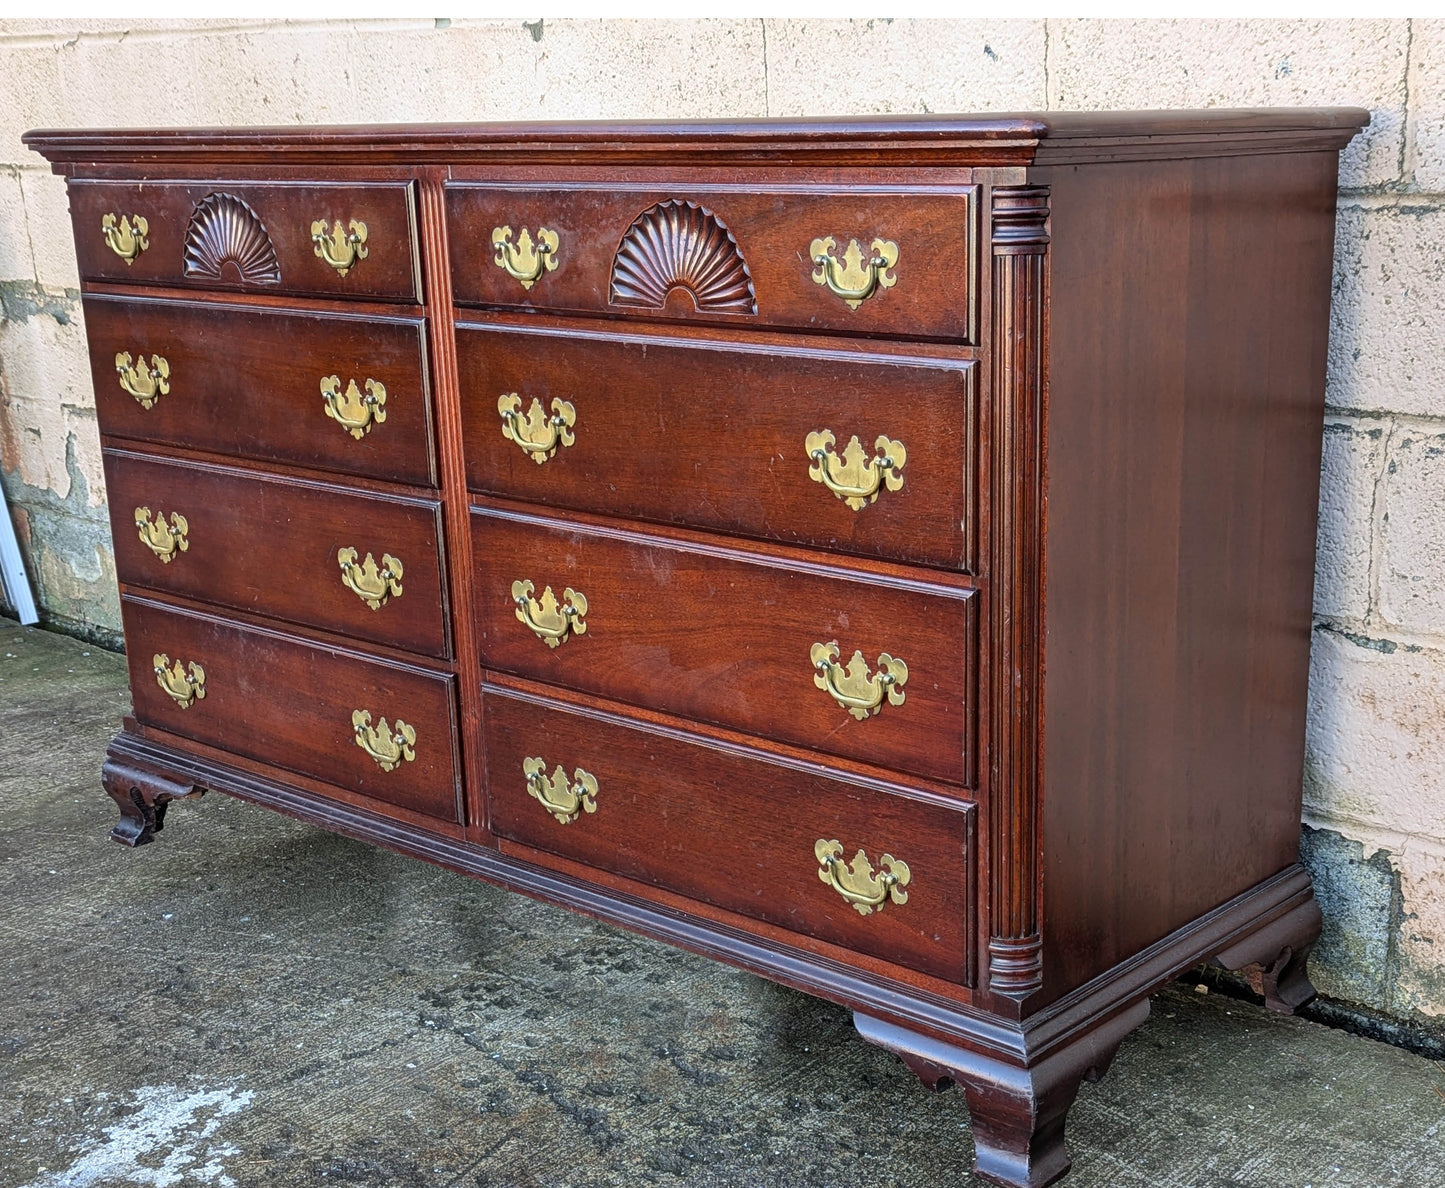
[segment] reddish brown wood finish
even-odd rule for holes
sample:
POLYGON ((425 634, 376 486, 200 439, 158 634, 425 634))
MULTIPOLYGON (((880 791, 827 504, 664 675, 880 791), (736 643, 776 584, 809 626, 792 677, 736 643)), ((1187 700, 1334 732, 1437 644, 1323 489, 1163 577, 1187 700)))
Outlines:
POLYGON ((801 565, 700 540, 671 540, 482 506, 473 512, 477 621, 483 665, 529 677, 956 784, 969 784, 972 730, 973 591, 966 587, 880 579, 837 564, 801 565), (879 713, 859 722, 814 682, 811 647, 837 641, 843 665, 859 650, 874 673, 881 652, 900 658, 909 668, 901 705, 884 702, 879 713), (511 585, 529 579, 539 600, 549 585, 560 601, 566 588, 578 589, 587 598, 586 632, 551 648, 517 617, 511 585))
POLYGON ((530 328, 466 323, 457 332, 470 489, 555 506, 686 525, 840 551, 952 568, 972 567, 975 418, 973 362, 738 341, 699 340, 554 326, 530 328), (838 455, 856 435, 871 458, 879 435, 901 441, 907 451, 901 490, 886 490, 857 512, 809 475, 808 434, 826 429, 834 433, 838 455), (541 463, 503 435, 497 397, 516 392, 524 414, 537 399, 548 412, 557 398, 576 407, 575 442, 541 463))
POLYGON ((439 508, 437 502, 378 497, 361 491, 270 477, 230 468, 172 461, 127 451, 107 450, 105 464, 117 573, 120 581, 299 623, 436 657, 450 653, 441 572, 439 508), (358 566, 370 554, 379 568, 389 554, 402 563, 401 590, 375 609, 343 583, 338 551, 356 549, 358 566), (135 512, 144 506, 154 518, 179 513, 187 522, 186 548, 164 561, 140 539, 135 512))
MULTIPOLYGON (((889 191, 871 187, 825 190, 803 187, 771 191, 756 186, 713 190, 678 187, 560 185, 530 188, 474 183, 452 183, 447 189, 453 284, 458 304, 607 314, 636 320, 673 319, 706 321, 731 327, 776 326, 814 331, 973 341, 975 315, 974 280, 978 194, 973 187, 929 193, 889 191), (693 202, 722 224, 737 246, 724 244, 707 275, 720 275, 734 259, 746 265, 756 312, 719 312, 696 307, 697 297, 679 281, 663 307, 620 304, 612 287, 614 261, 635 221, 659 203, 693 202), (880 289, 854 310, 811 278, 816 270, 809 252, 813 239, 833 236, 839 259, 855 238, 867 258, 875 237, 894 242, 900 247, 894 287, 880 289), (526 289, 494 262, 493 229, 512 227, 514 242, 524 226, 534 237, 541 226, 560 236, 556 267, 526 289)), ((656 253, 660 278, 677 275, 666 263, 668 237, 658 232, 639 237, 638 251, 656 253)))
POLYGON ((485 697, 486 749, 493 832, 707 902, 959 982, 967 968, 972 807, 910 794, 878 781, 839 778, 813 765, 797 765, 757 752, 711 745, 680 731, 643 727, 611 714, 587 712, 491 687, 485 697), (819 877, 816 842, 839 839, 850 862, 861 848, 876 866, 885 852, 905 861, 911 869, 906 901, 862 916, 819 877), (563 825, 528 792, 523 760, 545 758, 549 775, 560 765, 570 777, 580 767, 597 780, 596 810, 563 825))
POLYGON ((100 431, 108 435, 421 485, 435 485, 430 402, 420 322, 411 318, 377 316, 353 317, 296 310, 259 309, 240 305, 115 297, 89 292, 83 300, 100 431), (386 386, 385 422, 374 423, 359 440, 326 413, 320 381, 335 375, 343 386, 372 379, 386 386), (115 365, 118 353, 167 359, 170 391, 146 408, 121 386, 115 365))
POLYGON ((71 182, 70 199, 78 263, 83 280, 380 299, 415 302, 419 288, 412 189, 405 183, 254 182, 219 178, 205 181, 71 182), (213 195, 231 195, 250 209, 250 221, 240 207, 226 213, 226 225, 209 228, 218 259, 228 259, 216 277, 187 270, 187 246, 193 219, 206 220, 196 209, 213 195), (316 253, 312 240, 311 223, 321 220, 346 226, 354 219, 367 225, 366 255, 343 276, 316 253), (108 246, 101 227, 105 214, 145 217, 149 246, 129 263, 108 246), (245 268, 230 258, 234 246, 245 240, 245 268), (272 254, 255 238, 256 223, 272 254))
POLYGON ((453 678, 441 673, 305 643, 278 633, 243 627, 147 599, 127 597, 122 600, 134 708, 137 720, 215 747, 348 788, 379 801, 455 822, 459 817, 453 678), (393 727, 399 718, 416 729, 415 759, 386 772, 355 742, 352 715, 358 709, 371 712, 373 726, 384 716, 393 727), (159 685, 152 660, 156 654, 203 668, 205 696, 182 709, 159 685))

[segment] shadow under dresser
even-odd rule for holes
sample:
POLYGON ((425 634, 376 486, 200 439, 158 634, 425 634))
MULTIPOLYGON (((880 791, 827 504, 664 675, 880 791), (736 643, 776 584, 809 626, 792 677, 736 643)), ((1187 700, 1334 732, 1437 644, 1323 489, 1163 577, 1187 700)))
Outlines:
POLYGON ((1045 1186, 1068 1172, 1063 1121, 1083 1079, 1099 1076, 1160 985, 1200 961, 1259 966, 1268 1006, 1290 1012, 1314 995, 1304 967, 1321 919, 1299 852, 1301 780, 1338 155, 1369 117, 1355 108, 738 122, 32 132, 25 138, 69 183, 134 702, 102 771, 125 845, 151 842, 173 800, 219 791, 637 930, 849 1007, 864 1038, 894 1051, 931 1086, 960 1085, 971 1109, 978 1174, 1001 1186, 1045 1186))

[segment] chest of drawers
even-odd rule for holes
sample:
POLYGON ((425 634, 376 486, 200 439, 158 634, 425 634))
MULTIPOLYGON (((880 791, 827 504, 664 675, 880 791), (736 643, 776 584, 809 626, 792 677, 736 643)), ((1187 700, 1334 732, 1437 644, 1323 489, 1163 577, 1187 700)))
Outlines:
POLYGON ((1100 1074, 1161 983, 1200 961, 1259 966, 1268 1005, 1290 1011, 1312 996, 1304 964, 1321 919, 1297 853, 1307 664, 1338 153, 1368 117, 1333 109, 695 124, 33 132, 25 139, 69 179, 135 706, 110 750, 101 779, 121 810, 117 841, 151 842, 172 800, 219 791, 633 928, 850 1007, 863 1037, 897 1052, 928 1084, 968 1094, 979 1174, 998 1185, 1047 1185, 1068 1171, 1063 1121, 1081 1080, 1100 1074))

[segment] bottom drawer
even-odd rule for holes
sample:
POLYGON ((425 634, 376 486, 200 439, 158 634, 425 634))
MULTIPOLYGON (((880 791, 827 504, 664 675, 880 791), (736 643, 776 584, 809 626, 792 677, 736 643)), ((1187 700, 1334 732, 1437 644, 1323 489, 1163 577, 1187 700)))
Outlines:
POLYGON ((391 805, 450 821, 460 820, 453 678, 414 667, 349 653, 136 598, 123 599, 123 617, 135 716, 142 723, 258 761, 304 774, 391 805))
POLYGON ((802 763, 490 685, 485 689, 483 714, 490 824, 497 835, 955 982, 968 983, 975 806, 821 769, 816 763, 802 763))

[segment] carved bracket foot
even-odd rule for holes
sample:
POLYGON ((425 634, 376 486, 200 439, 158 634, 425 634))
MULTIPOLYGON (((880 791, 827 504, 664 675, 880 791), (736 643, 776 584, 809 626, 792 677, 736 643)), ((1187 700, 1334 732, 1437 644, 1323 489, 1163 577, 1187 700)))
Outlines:
POLYGON ((109 836, 118 843, 133 847, 153 842, 155 833, 163 829, 166 808, 172 800, 200 797, 204 791, 192 782, 163 771, 144 761, 118 751, 113 743, 102 770, 102 785, 118 806, 122 815, 109 836))
POLYGON ((1280 1014, 1293 1014, 1316 997, 1316 991, 1308 977, 1307 959, 1320 934, 1322 923, 1320 910, 1312 895, 1308 900, 1219 954, 1215 961, 1224 968, 1235 971, 1257 963, 1262 969, 1260 989, 1268 1009, 1280 1014))
POLYGON ((956 1083, 964 1089, 970 1111, 975 1148, 975 1172, 982 1180, 1009 1188, 1044 1188, 1065 1177, 1071 1166, 1064 1135, 1066 1117, 1083 1080, 1096 1080, 1104 1073, 1125 1036, 1149 1017, 1147 999, 1128 1006, 1079 1037, 1046 1053, 1037 1063, 1022 1065, 939 1041, 856 1012, 853 1019, 862 1038, 896 1053, 935 1092, 956 1083))

